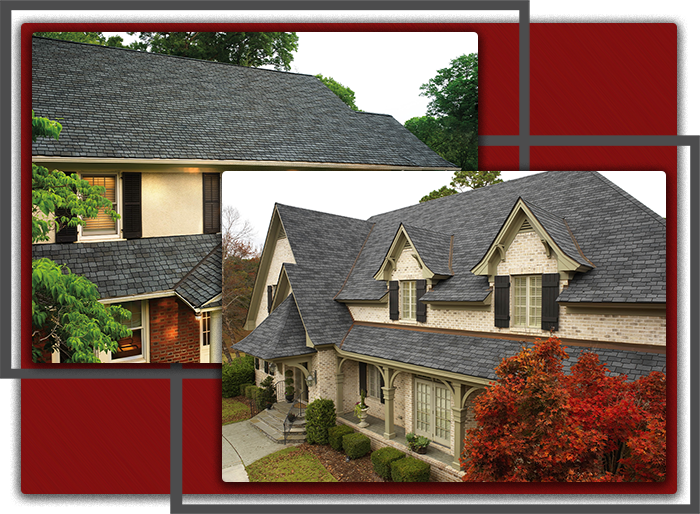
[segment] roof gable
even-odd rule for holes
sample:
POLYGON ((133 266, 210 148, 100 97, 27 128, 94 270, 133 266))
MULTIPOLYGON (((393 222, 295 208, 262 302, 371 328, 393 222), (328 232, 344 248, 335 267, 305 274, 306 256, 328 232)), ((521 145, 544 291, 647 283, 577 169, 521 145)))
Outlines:
POLYGON ((396 263, 407 244, 412 250, 412 254, 421 269, 424 279, 444 279, 452 275, 451 264, 453 236, 447 235, 413 226, 409 226, 401 223, 388 249, 380 267, 374 276, 374 280, 390 280, 392 272, 396 269, 396 263))
POLYGON ((527 203, 520 197, 515 203, 483 257, 470 271, 476 275, 488 276, 491 282, 496 274, 498 263, 505 259, 509 247, 524 224, 536 232, 542 243, 548 256, 552 252, 556 255, 559 273, 585 272, 595 267, 581 252, 565 220, 549 213, 543 209, 527 203))

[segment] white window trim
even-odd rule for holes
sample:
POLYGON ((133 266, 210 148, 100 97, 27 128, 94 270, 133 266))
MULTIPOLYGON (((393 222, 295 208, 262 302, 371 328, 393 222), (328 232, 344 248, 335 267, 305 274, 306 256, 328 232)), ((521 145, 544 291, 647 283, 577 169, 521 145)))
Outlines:
POLYGON ((513 276, 512 299, 512 306, 513 310, 512 317, 514 327, 527 328, 541 328, 542 291, 541 279, 541 275, 534 274, 536 275, 525 275, 513 276), (516 307, 516 289, 515 282, 519 279, 526 279, 526 295, 525 316, 526 322, 523 324, 517 322, 517 317, 515 311, 516 307), (535 321, 531 320, 530 310, 532 295, 530 294, 531 288, 531 279, 540 277, 540 314, 539 318, 535 318, 535 321))
POLYGON ((416 321, 416 280, 405 280, 399 282, 400 288, 400 319, 407 321, 416 321), (404 305, 405 307, 404 295, 408 293, 408 312, 405 312, 404 305))
MULTIPOLYGON (((141 312, 142 320, 141 331, 142 354, 118 359, 112 359, 111 352, 100 352, 100 360, 103 362, 119 363, 142 362, 150 363, 150 331, 149 308, 149 300, 141 300, 141 312)), ((115 300, 109 303, 118 304, 127 303, 127 300, 115 300)))
MULTIPOLYGON (((123 207, 121 191, 122 183, 120 171, 100 172, 80 172, 79 175, 81 179, 85 176, 115 176, 115 189, 117 213, 121 216, 123 212, 123 207)), ((78 227, 78 241, 84 241, 89 242, 93 241, 114 240, 122 240, 122 219, 120 217, 116 222, 116 233, 112 234, 105 234, 87 235, 83 233, 84 226, 80 225, 78 227)))

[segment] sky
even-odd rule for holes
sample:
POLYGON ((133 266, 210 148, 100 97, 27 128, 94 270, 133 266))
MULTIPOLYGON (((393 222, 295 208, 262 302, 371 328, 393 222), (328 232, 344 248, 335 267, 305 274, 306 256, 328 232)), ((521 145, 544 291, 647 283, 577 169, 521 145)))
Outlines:
MULTIPOLYGON (((401 123, 413 117, 425 115, 429 99, 420 95, 420 86, 435 76, 438 70, 449 66, 452 59, 464 54, 478 53, 478 36, 474 33, 444 33, 440 32, 400 33, 298 32, 299 39, 290 72, 331 77, 355 92, 356 106, 364 111, 391 115, 401 123)), ((253 245, 262 249, 275 202, 365 220, 373 215, 418 203, 423 196, 451 182, 452 172, 431 171, 427 172, 402 171, 398 181, 398 172, 384 172, 391 184, 392 196, 371 185, 377 180, 377 172, 332 172, 324 171, 264 172, 229 172, 223 174, 223 207, 231 206, 237 209, 242 220, 247 220, 253 227, 253 245)), ((605 176, 661 215, 666 217, 665 174, 661 172, 604 172, 605 176)), ((509 180, 537 172, 502 171, 502 180, 509 180)), ((126 43, 136 38, 120 32, 126 43)))

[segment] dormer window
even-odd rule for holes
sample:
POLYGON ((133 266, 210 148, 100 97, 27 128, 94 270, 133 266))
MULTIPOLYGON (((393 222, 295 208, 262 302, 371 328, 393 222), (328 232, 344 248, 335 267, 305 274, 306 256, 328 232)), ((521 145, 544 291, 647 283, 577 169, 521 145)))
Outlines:
POLYGON ((400 284, 401 306, 401 320, 409 320, 413 321, 416 320, 416 281, 401 281, 400 284))
POLYGON ((534 275, 532 276, 517 276, 513 277, 513 303, 514 325, 524 327, 541 328, 542 300, 542 275, 534 275))

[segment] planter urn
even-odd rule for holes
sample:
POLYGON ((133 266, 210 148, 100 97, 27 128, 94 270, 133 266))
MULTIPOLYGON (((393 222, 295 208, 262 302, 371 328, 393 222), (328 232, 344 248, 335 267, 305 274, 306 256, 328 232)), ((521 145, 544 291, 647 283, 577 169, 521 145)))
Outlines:
POLYGON ((366 422, 367 414, 369 407, 367 407, 363 409, 360 409, 360 416, 359 414, 360 422, 358 423, 358 427, 363 428, 364 428, 370 425, 366 422))

